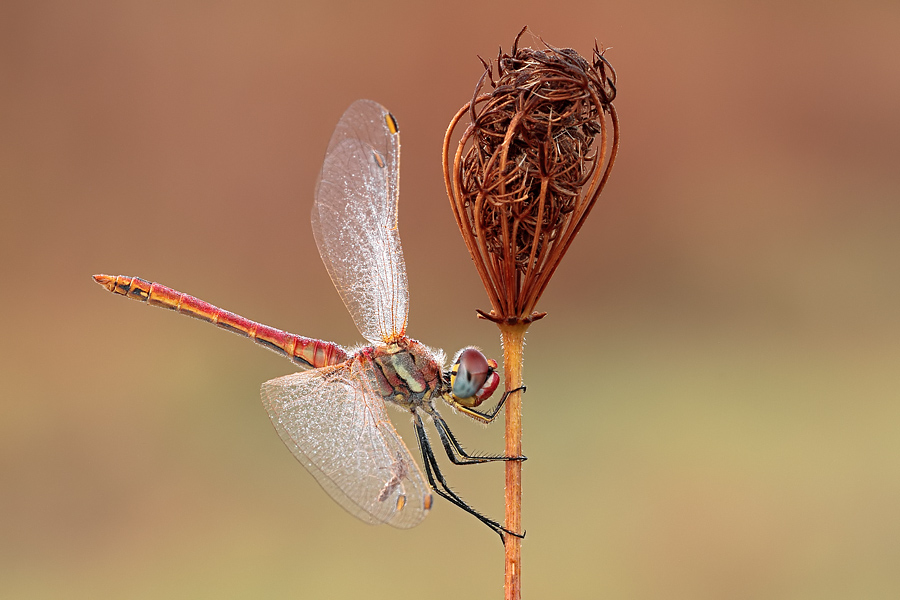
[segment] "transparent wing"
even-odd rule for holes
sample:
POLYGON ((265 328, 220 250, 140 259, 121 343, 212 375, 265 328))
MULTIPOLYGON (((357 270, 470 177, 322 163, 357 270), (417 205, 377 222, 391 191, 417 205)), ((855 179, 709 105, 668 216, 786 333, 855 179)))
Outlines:
POLYGON ((320 254, 334 284, 363 336, 373 343, 388 340, 405 333, 408 313, 408 284, 397 224, 399 160, 399 135, 394 118, 383 106, 368 100, 359 100, 350 106, 340 120, 330 141, 319 177, 312 214, 313 231, 320 254))
POLYGON ((432 503, 430 489, 419 468, 388 418, 383 400, 371 391, 358 361, 349 361, 341 365, 297 373, 268 381, 262 385, 262 400, 280 436, 294 455, 312 474, 329 495, 350 513, 371 524, 387 523, 398 528, 408 528, 416 525, 427 515, 432 503))

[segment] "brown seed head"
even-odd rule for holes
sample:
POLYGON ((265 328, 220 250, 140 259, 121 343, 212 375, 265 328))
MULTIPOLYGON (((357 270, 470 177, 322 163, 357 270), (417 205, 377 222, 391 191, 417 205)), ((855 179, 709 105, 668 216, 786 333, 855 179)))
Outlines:
POLYGON ((518 41, 527 28, 520 31, 509 54, 499 53, 494 77, 494 64, 483 62, 485 69, 471 101, 462 107, 451 122, 444 140, 444 178, 458 225, 492 302, 491 320, 510 322, 529 321, 544 315, 533 314, 534 307, 561 259, 594 204, 610 174, 618 144, 618 123, 612 103, 616 92, 614 71, 596 44, 590 63, 573 50, 545 45, 545 49, 518 48, 518 41), (449 147, 452 134, 465 113, 471 121, 459 140, 451 171, 449 147), (480 93, 487 81, 492 90, 480 93))

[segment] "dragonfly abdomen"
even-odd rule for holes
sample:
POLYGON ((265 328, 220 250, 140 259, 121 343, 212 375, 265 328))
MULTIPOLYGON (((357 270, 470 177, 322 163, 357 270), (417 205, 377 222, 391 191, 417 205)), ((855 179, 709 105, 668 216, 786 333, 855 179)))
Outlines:
POLYGON ((224 310, 197 298, 165 286, 136 277, 126 276, 115 277, 101 274, 93 276, 94 280, 111 292, 142 302, 172 310, 216 325, 221 328, 251 339, 262 346, 286 356, 296 363, 304 366, 317 368, 340 363, 346 360, 347 354, 341 347, 333 343, 289 333, 252 321, 229 311, 224 310))

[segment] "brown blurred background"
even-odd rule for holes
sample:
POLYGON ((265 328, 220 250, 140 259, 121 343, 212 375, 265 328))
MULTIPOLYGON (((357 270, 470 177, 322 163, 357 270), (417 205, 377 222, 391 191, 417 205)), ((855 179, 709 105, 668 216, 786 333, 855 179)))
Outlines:
MULTIPOLYGON (((0 231, 3 331, 0 341, 0 597, 16 598, 302 597, 487 598, 502 594, 502 549, 495 534, 442 500, 424 524, 409 532, 363 525, 334 504, 281 444, 257 398, 260 382, 292 371, 290 363, 213 327, 109 295, 90 280, 92 273, 139 274, 277 327, 350 345, 360 340, 317 255, 308 222, 314 184, 332 128, 350 102, 365 96, 389 106, 403 129, 401 224, 411 287, 411 335, 450 352, 471 342, 498 356, 497 330, 473 315, 488 303, 452 219, 439 168, 444 128, 482 73, 476 54, 491 58, 526 24, 549 42, 588 53, 597 37, 618 72, 622 146, 609 186, 539 306, 551 314, 532 328, 526 353, 524 590, 530 598, 802 599, 900 597, 900 201, 900 3, 883 1, 787 2, 336 2, 294 2, 4 2, 0 7, 0 231)), ((461 494, 489 515, 502 515, 501 467, 445 467, 461 494)), ((501 426, 484 429, 451 415, 459 437, 478 451, 502 449, 501 426)))

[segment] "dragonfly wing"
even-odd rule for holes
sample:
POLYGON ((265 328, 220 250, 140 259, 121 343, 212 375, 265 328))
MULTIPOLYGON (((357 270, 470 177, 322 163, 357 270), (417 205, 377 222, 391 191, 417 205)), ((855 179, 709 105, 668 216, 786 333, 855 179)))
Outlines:
POLYGON ((359 100, 350 106, 340 120, 330 141, 319 177, 312 214, 313 231, 321 257, 339 293, 363 336, 374 343, 391 339, 405 332, 408 313, 408 284, 398 229, 399 133, 393 116, 382 106, 369 100, 359 100))
POLYGON ((414 527, 425 517, 432 504, 430 489, 419 468, 388 418, 383 400, 371 391, 358 361, 350 361, 341 365, 297 373, 268 381, 262 385, 262 399, 276 429, 292 453, 312 474, 329 495, 350 513, 371 524, 387 523, 398 528, 414 527))

